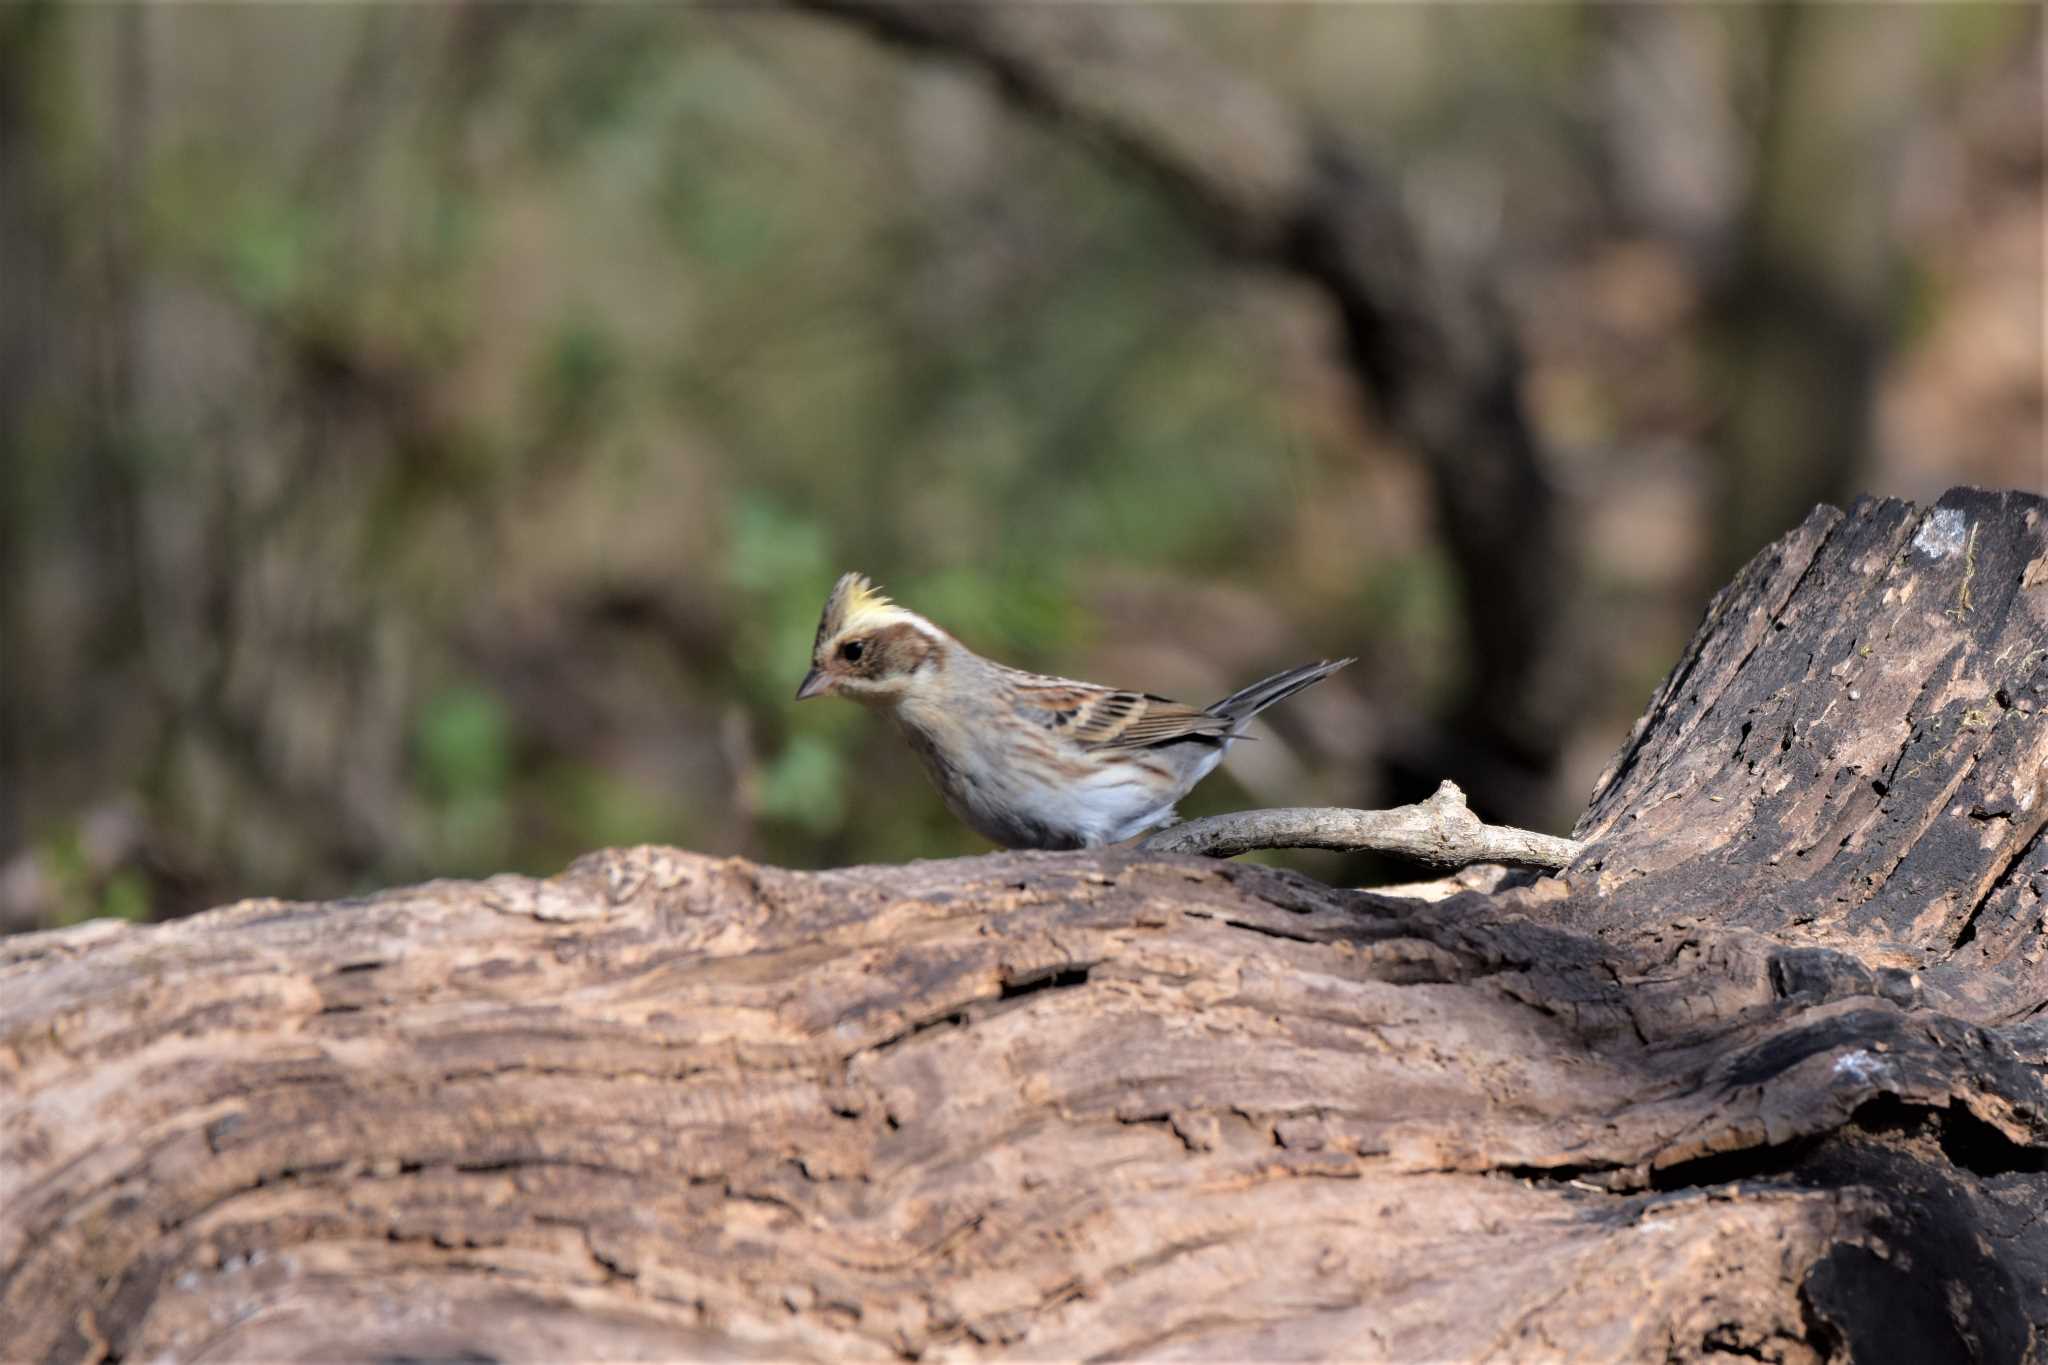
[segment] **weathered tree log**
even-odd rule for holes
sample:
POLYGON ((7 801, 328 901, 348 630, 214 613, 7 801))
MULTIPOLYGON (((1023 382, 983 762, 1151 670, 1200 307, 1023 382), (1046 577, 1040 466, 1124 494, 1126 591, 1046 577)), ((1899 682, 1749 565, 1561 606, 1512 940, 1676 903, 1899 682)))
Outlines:
POLYGON ((1891 971, 1955 1013, 1992 1024, 2024 1020, 2048 1003, 2042 916, 2048 873, 2041 832, 2048 819, 2048 543, 2042 498, 1956 490, 1925 514, 1902 502, 1861 502, 1846 515, 1826 507, 1756 560, 1713 602, 1705 622, 1598 787, 1576 833, 1593 844, 1568 883, 1578 893, 1553 921, 1606 937, 1659 931, 1659 923, 1701 907, 1718 927, 1755 929, 1784 941, 1850 951, 1870 968, 1891 971))
POLYGON ((1270 869, 1134 850, 980 858, 802 874, 653 847, 594 854, 555 879, 442 883, 327 905, 253 901, 159 927, 103 923, 0 942, 0 1338, 19 1359, 1172 1357, 2040 1359, 2048 1329, 2048 987, 2044 987, 2041 685, 2048 680, 2048 503, 1963 491, 1926 513, 1889 501, 1818 513, 1729 587, 1594 797, 1573 867, 1431 902, 1334 888, 1270 869))

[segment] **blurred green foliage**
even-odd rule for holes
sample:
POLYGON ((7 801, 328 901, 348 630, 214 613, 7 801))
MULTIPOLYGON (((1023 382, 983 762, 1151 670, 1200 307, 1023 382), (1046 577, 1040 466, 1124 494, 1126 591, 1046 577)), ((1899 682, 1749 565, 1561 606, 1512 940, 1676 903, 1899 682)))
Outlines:
POLYGON ((141 921, 151 918, 151 889, 142 870, 131 866, 107 870, 88 851, 81 830, 73 824, 59 829, 29 852, 30 864, 47 890, 52 926, 68 925, 94 918, 113 918, 141 921))
MULTIPOLYGON (((0 321, 0 417, 8 465, 0 580, 0 858, 35 861, 41 919, 176 913, 240 893, 310 895, 443 873, 550 872, 593 845, 654 839, 802 865, 975 852, 888 728, 848 704, 793 705, 825 589, 852 568, 997 658, 1205 700, 1299 658, 1354 651, 1362 665, 1276 718, 1270 757, 1215 777, 1186 808, 1383 796, 1381 761, 1461 680, 1461 603, 1429 499, 1350 385, 1319 302, 1213 255, 1172 200, 1070 130, 1017 117, 987 85, 821 18, 733 7, 25 7, 0 12, 0 272, 19 293, 0 321), (116 856, 90 851, 77 830, 108 803, 133 803, 143 832, 116 856)), ((1632 20, 1595 6, 1230 7, 1174 12, 1174 23, 1385 161, 1428 235, 1505 258, 1536 367, 1532 392, 1596 394, 1572 414, 1605 444, 1562 457, 1595 512, 1585 538, 1609 632, 1587 648, 1583 749, 1555 793, 1560 823, 1693 622, 1708 553, 1658 557, 1669 530, 1632 510, 1683 504, 1704 523, 1710 464, 1689 439, 1721 415, 1722 395, 1637 382, 1641 356, 1688 353, 1706 269, 1669 243, 1635 292, 1588 278, 1657 238, 1602 182, 1605 128, 1587 109, 1632 20), (1660 331, 1629 331, 1629 307, 1669 275, 1682 282, 1660 331)), ((1941 55, 1916 88, 1933 127, 2033 29, 1991 6, 1924 19, 1941 55)), ((1723 94, 1752 91, 1756 16, 1718 11, 1674 20, 1721 44, 1723 94)), ((1939 337, 1953 277, 1927 265, 1890 299, 1919 335, 1939 337)))
POLYGON ((503 704, 488 692, 473 686, 456 686, 426 697, 417 716, 416 746, 421 779, 437 830, 437 841, 449 862, 463 872, 486 869, 505 860, 510 832, 510 785, 514 765, 512 720, 503 704))

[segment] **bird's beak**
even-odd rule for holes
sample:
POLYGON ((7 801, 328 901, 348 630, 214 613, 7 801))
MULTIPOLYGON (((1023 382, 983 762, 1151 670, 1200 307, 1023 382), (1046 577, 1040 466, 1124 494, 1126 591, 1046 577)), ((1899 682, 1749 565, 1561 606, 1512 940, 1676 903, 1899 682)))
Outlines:
POLYGON ((814 666, 806 675, 795 694, 795 700, 800 701, 816 697, 830 691, 833 680, 822 670, 814 666))

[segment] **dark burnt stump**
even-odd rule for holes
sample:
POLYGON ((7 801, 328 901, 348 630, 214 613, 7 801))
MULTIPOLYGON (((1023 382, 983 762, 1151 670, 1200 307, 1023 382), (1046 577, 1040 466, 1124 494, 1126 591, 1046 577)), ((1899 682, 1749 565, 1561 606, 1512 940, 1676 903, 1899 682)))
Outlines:
POLYGON ((433 884, 348 903, 249 902, 160 928, 101 924, 0 942, 0 1333, 9 1359, 573 1359, 1175 1356, 1376 1359, 2040 1359, 2048 1308, 2048 1028, 2043 1027, 2042 679, 2048 679, 2048 540, 2038 499, 1958 491, 1926 512, 1892 502, 1818 513, 1727 589, 1592 800, 1572 869, 1435 900, 1346 891, 1257 867, 1130 852, 1004 856, 803 874, 651 847, 594 854, 557 878, 433 884))
POLYGON ((1575 833, 1595 845, 1570 878, 1574 910, 1557 921, 1603 935, 1638 932, 1681 916, 1853 954, 1864 967, 1898 971, 1960 1013, 1989 1024, 2023 1020, 2048 997, 2041 961, 2042 828, 2048 821, 2048 726, 2048 551, 2040 524, 2047 504, 2028 495, 1954 491, 1927 513, 1900 502, 1861 502, 1846 515, 1826 507, 1754 562, 1713 603, 1706 622, 1599 786, 1575 833))

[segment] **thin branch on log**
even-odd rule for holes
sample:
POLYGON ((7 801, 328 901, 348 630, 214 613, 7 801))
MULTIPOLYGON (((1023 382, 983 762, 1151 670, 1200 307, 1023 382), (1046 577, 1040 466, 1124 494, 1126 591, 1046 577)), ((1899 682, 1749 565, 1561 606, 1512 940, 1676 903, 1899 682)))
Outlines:
POLYGON ((1468 807, 1463 791, 1448 779, 1424 802, 1385 810, 1334 808, 1284 808, 1234 812, 1196 819, 1164 829, 1142 840, 1138 847, 1149 852, 1188 853, 1223 858, 1262 849, 1310 848, 1344 852, 1370 851, 1396 854, 1438 867, 1455 868, 1481 863, 1554 870, 1570 865, 1584 846, 1573 840, 1512 827, 1485 825, 1468 807))

